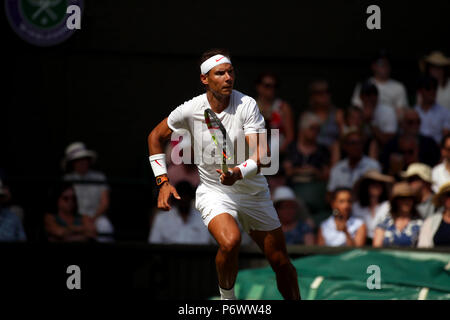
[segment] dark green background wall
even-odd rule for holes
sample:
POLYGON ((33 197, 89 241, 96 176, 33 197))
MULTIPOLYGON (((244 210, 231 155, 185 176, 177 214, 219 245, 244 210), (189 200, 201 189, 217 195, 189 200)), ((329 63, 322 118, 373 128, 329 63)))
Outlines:
POLYGON ((413 2, 407 1, 221 1, 130 1, 86 0, 81 30, 63 44, 48 48, 33 47, 19 39, 9 26, 1 5, 0 23, 3 57, 2 61, 3 95, 0 120, 0 167, 5 168, 16 190, 16 198, 35 211, 45 194, 42 181, 60 175, 60 162, 66 144, 79 139, 99 153, 98 166, 117 184, 113 209, 116 221, 130 230, 145 223, 151 203, 151 175, 147 158, 146 138, 151 129, 180 103, 201 92, 196 61, 201 52, 212 47, 226 47, 230 49, 238 74, 236 89, 254 95, 253 80, 261 70, 274 70, 282 79, 280 95, 291 102, 297 113, 305 107, 307 83, 316 76, 329 79, 335 103, 340 107, 347 107, 355 83, 369 75, 368 59, 379 48, 389 49, 393 59, 393 77, 405 82, 412 98, 415 79, 418 73, 417 59, 433 49, 440 49, 449 54, 450 1, 413 2), (366 7, 371 4, 380 4, 382 15, 382 30, 366 30, 366 7))

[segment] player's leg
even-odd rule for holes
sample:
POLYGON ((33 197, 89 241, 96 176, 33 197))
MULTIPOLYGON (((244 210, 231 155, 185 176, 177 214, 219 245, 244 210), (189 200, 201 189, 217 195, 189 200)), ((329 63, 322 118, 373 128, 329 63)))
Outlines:
POLYGON ((297 273, 295 268, 290 261, 287 251, 284 235, 280 227, 271 231, 259 231, 253 230, 249 233, 252 238, 258 245, 264 253, 276 275, 277 286, 284 299, 291 300, 296 300, 301 299, 297 278, 297 273))
MULTIPOLYGON (((234 218, 229 213, 223 213, 214 217, 208 224, 208 229, 217 242, 219 247, 216 257, 216 267, 218 278, 220 288, 227 290, 233 289, 238 271, 238 258, 241 235, 238 225, 234 218)), ((234 297, 234 291, 229 293, 234 297)), ((223 296, 223 290, 221 290, 221 295, 223 296)))

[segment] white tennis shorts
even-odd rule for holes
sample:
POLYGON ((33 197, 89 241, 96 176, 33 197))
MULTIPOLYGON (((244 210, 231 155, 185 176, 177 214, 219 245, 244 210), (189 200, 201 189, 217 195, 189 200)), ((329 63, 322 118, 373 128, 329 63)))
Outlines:
POLYGON ((208 227, 210 221, 216 216, 223 213, 227 213, 234 217, 237 222, 240 223, 244 231, 248 233, 252 230, 263 231, 271 231, 281 226, 278 216, 271 199, 269 190, 264 191, 255 195, 228 193, 224 193, 214 190, 209 190, 206 192, 203 188, 198 188, 196 194, 195 206, 201 214, 204 224, 208 227))

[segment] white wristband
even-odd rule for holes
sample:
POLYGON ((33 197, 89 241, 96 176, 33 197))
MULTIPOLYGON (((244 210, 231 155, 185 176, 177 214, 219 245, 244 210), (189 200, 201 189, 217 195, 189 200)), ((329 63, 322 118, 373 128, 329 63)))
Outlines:
POLYGON ((166 161, 166 154, 163 153, 159 154, 151 155, 149 158, 152 169, 155 176, 156 177, 165 174, 167 174, 166 161))
POLYGON ((239 166, 242 176, 242 178, 251 177, 256 175, 258 170, 258 166, 256 162, 250 158, 243 163, 237 166, 238 168, 239 166))

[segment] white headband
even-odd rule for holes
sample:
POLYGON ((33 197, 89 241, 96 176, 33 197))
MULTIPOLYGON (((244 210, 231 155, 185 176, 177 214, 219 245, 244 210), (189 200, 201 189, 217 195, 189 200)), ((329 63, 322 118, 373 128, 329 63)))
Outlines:
POLYGON ((230 63, 231 65, 231 62, 227 57, 220 54, 213 56, 202 63, 200 67, 202 75, 203 74, 204 75, 210 71, 210 70, 218 65, 225 63, 230 63))

